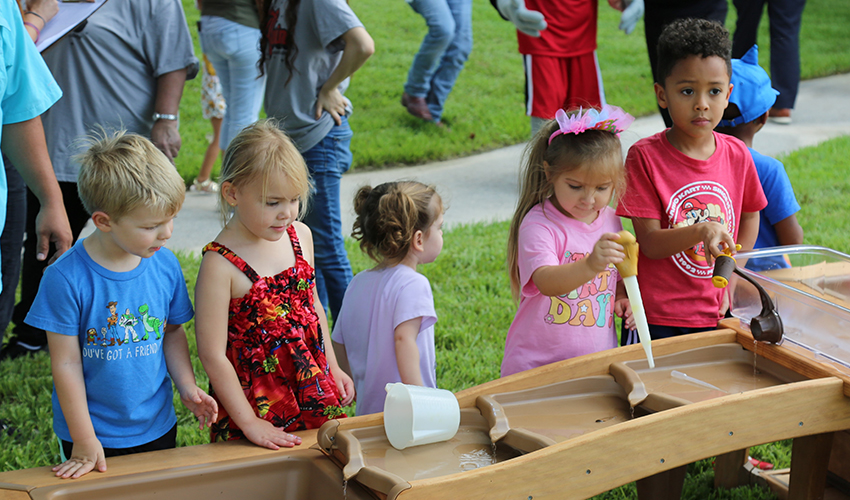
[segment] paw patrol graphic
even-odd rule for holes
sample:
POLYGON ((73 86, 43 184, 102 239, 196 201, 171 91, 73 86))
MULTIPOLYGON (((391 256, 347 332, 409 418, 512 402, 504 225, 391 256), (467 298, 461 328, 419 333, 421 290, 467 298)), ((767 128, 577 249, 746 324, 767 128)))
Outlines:
MULTIPOLYGON (((736 225, 734 209, 728 192, 724 186, 718 183, 705 181, 693 183, 685 186, 672 196, 666 210, 670 228, 679 227, 686 227, 707 222, 713 222, 723 225, 730 234, 734 234, 736 225)), ((714 268, 706 264, 706 250, 702 241, 695 246, 672 257, 678 268, 687 275, 699 278, 710 279, 714 268)))

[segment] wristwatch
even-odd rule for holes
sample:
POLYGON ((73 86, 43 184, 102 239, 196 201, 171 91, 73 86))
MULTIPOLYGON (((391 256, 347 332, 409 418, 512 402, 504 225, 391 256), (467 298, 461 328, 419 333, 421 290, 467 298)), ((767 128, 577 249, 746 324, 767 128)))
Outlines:
POLYGON ((156 121, 161 119, 168 120, 177 121, 179 118, 179 113, 177 114, 172 114, 154 113, 153 116, 153 120, 156 121))

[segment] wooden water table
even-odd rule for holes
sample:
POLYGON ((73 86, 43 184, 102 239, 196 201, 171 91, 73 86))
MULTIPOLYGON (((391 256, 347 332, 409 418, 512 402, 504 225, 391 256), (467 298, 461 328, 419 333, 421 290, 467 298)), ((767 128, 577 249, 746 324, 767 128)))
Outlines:
POLYGON ((524 500, 547 498, 587 498, 638 479, 642 497, 650 498, 641 488, 694 461, 717 456, 717 479, 722 485, 734 483, 746 458, 747 446, 794 438, 789 499, 821 499, 829 470, 845 479, 850 477, 847 441, 850 419, 850 256, 815 247, 797 247, 789 256, 793 267, 749 274, 771 297, 785 325, 785 336, 780 345, 754 341, 748 325, 761 309, 759 292, 743 280, 734 289, 733 318, 722 321, 719 330, 652 342, 656 366, 650 369, 639 344, 564 361, 496 380, 457 393, 462 415, 459 433, 450 441, 398 450, 391 447, 383 433, 383 414, 332 421, 318 430, 297 432, 304 444, 294 449, 269 451, 244 442, 219 443, 111 458, 107 473, 93 472, 76 481, 55 479, 47 467, 0 473, 0 500, 53 499, 249 498, 254 499, 388 499, 497 498, 524 500))

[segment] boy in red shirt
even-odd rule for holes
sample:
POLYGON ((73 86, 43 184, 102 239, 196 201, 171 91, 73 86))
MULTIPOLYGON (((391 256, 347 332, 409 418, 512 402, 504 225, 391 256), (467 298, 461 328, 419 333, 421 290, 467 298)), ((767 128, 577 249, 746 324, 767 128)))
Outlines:
MULTIPOLYGON (((617 208, 617 215, 631 218, 640 248, 638 278, 652 338, 661 338, 713 329, 728 307, 728 294, 712 285, 713 260, 721 251, 738 243, 745 249, 752 249, 758 232, 759 212, 767 203, 751 156, 744 143, 735 138, 714 132, 714 128, 721 120, 731 92, 731 44, 727 31, 719 24, 708 20, 685 19, 673 22, 664 29, 658 43, 658 80, 654 86, 659 106, 669 110, 673 123, 671 128, 637 142, 629 151, 626 161, 628 187, 617 208)), ((625 335, 622 344, 631 343, 625 335)))

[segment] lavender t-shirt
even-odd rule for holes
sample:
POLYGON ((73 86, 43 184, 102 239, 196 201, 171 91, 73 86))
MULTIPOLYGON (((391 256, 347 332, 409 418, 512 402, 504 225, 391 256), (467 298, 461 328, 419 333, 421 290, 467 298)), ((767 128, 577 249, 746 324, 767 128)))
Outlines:
POLYGON ((420 356, 420 369, 424 385, 428 387, 436 387, 434 325, 437 320, 430 283, 426 277, 405 265, 398 265, 390 268, 364 271, 357 274, 348 286, 332 336, 333 341, 344 345, 355 385, 357 402, 355 414, 360 415, 382 412, 386 394, 384 385, 401 381, 395 353, 394 332, 396 327, 405 321, 421 317, 420 331, 416 341, 420 356))
POLYGON ((610 207, 604 208, 593 223, 588 224, 563 215, 547 200, 543 206, 537 205, 526 215, 520 226, 518 256, 521 292, 519 308, 507 335, 504 357, 500 375, 505 376, 535 367, 578 356, 616 347, 613 310, 619 273, 612 264, 587 283, 563 296, 551 297, 541 294, 530 277, 539 267, 559 265, 577 261, 589 254, 603 233, 620 231, 623 225, 610 207))

